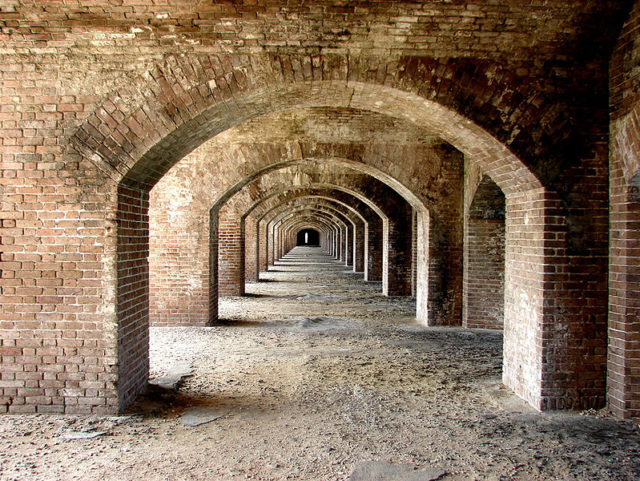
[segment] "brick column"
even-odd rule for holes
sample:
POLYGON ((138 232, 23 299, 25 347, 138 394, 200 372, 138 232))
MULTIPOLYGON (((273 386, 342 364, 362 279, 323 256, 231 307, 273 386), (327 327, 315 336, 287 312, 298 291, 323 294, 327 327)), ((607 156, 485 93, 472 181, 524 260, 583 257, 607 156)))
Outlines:
POLYGON ((364 272, 365 266, 364 262, 365 262, 365 222, 361 222, 356 225, 353 246, 354 253, 354 257, 353 268, 354 272, 364 272))
MULTIPOLYGON (((149 363, 148 349, 149 334, 148 247, 148 237, 149 221, 148 217, 149 199, 148 191, 119 187, 118 192, 118 232, 117 277, 118 281, 117 300, 118 332, 118 404, 125 407, 139 394, 145 390, 148 379, 149 363)), ((104 400, 99 400, 97 394, 87 401, 87 393, 77 401, 90 405, 94 403, 104 403, 104 400)), ((73 412, 83 412, 82 406, 78 406, 73 412)))
POLYGON ((399 208, 397 214, 388 219, 384 230, 385 240, 385 250, 383 253, 383 266, 387 268, 383 272, 383 294, 390 296, 411 296, 411 274, 412 240, 411 232, 412 220, 412 209, 408 204, 404 204, 403 208, 399 208))
POLYGON ((506 201, 507 223, 507 233, 505 241, 505 284, 509 286, 505 293, 503 370, 503 383, 535 407, 541 408, 543 350, 544 300, 544 287, 545 269, 544 265, 545 225, 544 192, 532 192, 508 196, 506 201))
POLYGON ((258 267, 258 261, 259 243, 257 223, 253 217, 249 216, 243 220, 242 224, 244 228, 243 233, 245 249, 244 255, 245 275, 245 281, 257 281, 259 276, 258 267))
POLYGON ((209 324, 214 324, 218 319, 218 265, 219 261, 218 252, 218 211, 212 210, 211 209, 209 219, 209 324))
POLYGON ((354 229, 353 225, 347 223, 347 227, 345 233, 345 266, 353 266, 353 253, 354 255, 353 249, 354 229))
POLYGON ((274 265, 275 257, 275 245, 277 241, 277 236, 273 226, 270 222, 267 225, 267 271, 269 267, 274 265))
POLYGON ((257 237, 258 243, 257 250, 257 257, 258 273, 267 271, 267 233, 265 223, 261 220, 257 225, 257 237))
MULTIPOLYGON (((610 194, 609 283, 608 370, 607 385, 609 407, 617 416, 633 419, 640 423, 640 221, 640 156, 636 147, 640 145, 640 101, 630 112, 616 119, 612 125, 612 147, 610 157, 610 194)), ((636 12, 635 25, 640 24, 640 5, 636 12)))
POLYGON ((640 56, 640 44, 637 33, 640 26, 640 1, 636 0, 629 16, 622 29, 610 63, 610 101, 609 208, 610 234, 609 238, 608 355, 607 384, 608 404, 613 413, 620 417, 633 419, 640 424, 640 72, 637 67, 640 56))
POLYGON ((382 280, 383 243, 383 219, 377 216, 370 220, 368 226, 367 253, 367 264, 365 274, 365 281, 370 281, 374 282, 382 280))
POLYGON ((505 258, 505 293, 503 382, 537 409, 583 409, 600 406, 604 398, 604 378, 602 370, 606 350, 602 342, 597 308, 591 307, 594 303, 581 298, 590 294, 585 287, 593 276, 586 276, 582 270, 587 259, 568 256, 568 226, 564 204, 555 194, 537 191, 507 196, 507 220, 505 258))
POLYGON ((640 172, 630 182, 625 180, 619 164, 611 170, 611 206, 610 219, 611 225, 609 271, 609 320, 608 377, 607 381, 609 404, 612 411, 620 417, 634 419, 640 422, 640 263, 637 259, 640 255, 640 172))
POLYGON ((228 210, 223 206, 220 210, 218 224, 218 280, 219 296, 239 296, 244 294, 244 239, 242 233, 242 222, 236 213, 228 210))

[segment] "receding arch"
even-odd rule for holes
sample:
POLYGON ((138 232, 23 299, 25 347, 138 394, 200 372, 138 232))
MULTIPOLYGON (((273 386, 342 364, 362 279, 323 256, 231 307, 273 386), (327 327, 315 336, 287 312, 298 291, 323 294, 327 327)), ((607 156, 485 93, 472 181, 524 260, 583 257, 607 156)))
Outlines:
MULTIPOLYGON (((512 286, 505 304, 505 325, 513 324, 513 328, 505 328, 505 343, 512 345, 504 361, 504 382, 536 407, 543 408, 546 402, 542 392, 542 358, 536 352, 536 339, 542 338, 552 325, 542 321, 553 316, 553 308, 544 304, 544 294, 552 285, 544 282, 548 274, 541 268, 532 274, 531 266, 544 266, 544 248, 547 228, 554 221, 536 206, 542 205, 551 210, 557 204, 531 172, 508 148, 477 125, 446 107, 412 93, 385 86, 358 82, 324 81, 318 83, 302 82, 276 88, 257 88, 253 85, 235 95, 230 92, 225 101, 204 101, 204 106, 192 106, 183 112, 189 114, 173 122, 159 122, 160 130, 152 125, 156 114, 163 117, 166 105, 152 106, 144 116, 150 123, 149 133, 143 140, 136 137, 126 141, 132 148, 111 143, 102 150, 100 140, 94 136, 95 126, 85 129, 81 128, 75 138, 75 146, 120 183, 116 222, 147 224, 148 191, 166 172, 168 168, 206 139, 244 120, 264 113, 301 106, 339 106, 360 108, 406 119, 424 127, 450 143, 482 166, 483 170, 500 186, 507 196, 507 222, 508 226, 506 281, 512 286), (532 241, 527 249, 519 249, 518 239, 524 235, 532 241), (515 328, 523 319, 531 326, 524 330, 515 328), (531 298, 530 292, 541 291, 542 295, 531 298), (519 214, 525 211, 535 214, 535 218, 519 214)), ((114 297, 122 300, 135 296, 143 304, 147 285, 146 234, 145 230, 129 232, 118 228, 118 246, 112 257, 106 256, 107 270, 116 272, 119 280, 114 297), (140 249, 125 250, 125 245, 141 245, 140 249)), ((125 354, 145 344, 144 328, 134 330, 138 335, 131 335, 133 325, 147 325, 148 319, 144 306, 138 311, 126 311, 119 307, 114 314, 121 333, 118 338, 119 366, 130 366, 120 372, 120 386, 131 386, 120 391, 120 404, 125 405, 146 383, 146 361, 130 359, 125 354)), ((103 125, 108 138, 111 130, 107 122, 98 120, 98 126, 103 125)), ((212 100, 217 97, 208 84, 199 84, 211 93, 212 100)), ((423 233, 428 237, 428 228, 422 228, 423 233)))
MULTIPOLYGON (((362 272, 366 280, 368 277, 368 232, 369 228, 368 223, 361 211, 365 204, 362 204, 359 209, 348 203, 330 196, 318 194, 302 194, 295 198, 308 200, 326 202, 338 206, 348 213, 353 217, 352 222, 356 221, 360 223, 362 231, 358 230, 353 241, 354 245, 353 249, 356 253, 354 257, 353 266, 354 272, 362 272)), ((255 229, 256 239, 254 256, 256 256, 256 260, 254 268, 256 271, 255 278, 258 279, 258 272, 263 265, 266 271, 267 263, 265 258, 263 262, 261 251, 266 251, 265 241, 258 226, 263 219, 280 204, 276 204, 269 208, 265 208, 264 205, 269 203, 279 196, 291 191, 287 189, 281 189, 262 199, 253 203, 243 215, 242 220, 244 225, 247 219, 259 206, 263 206, 262 213, 259 213, 254 220, 256 224, 255 229)), ((251 252, 247 255, 252 256, 251 252)))
MULTIPOLYGON (((324 81, 281 83, 276 87, 267 87, 268 81, 261 79, 234 92, 224 91, 214 79, 203 79, 188 90, 202 102, 180 105, 179 98, 171 98, 172 102, 149 105, 132 110, 122 123, 139 125, 136 115, 143 111, 143 118, 151 122, 155 119, 164 119, 151 126, 146 137, 130 142, 121 135, 112 134, 116 130, 109 120, 96 115, 79 128, 72 141, 75 146, 105 170, 116 180, 127 185, 152 187, 171 166, 204 141, 229 128, 246 120, 264 113, 311 106, 352 107, 381 113, 408 120, 432 132, 482 164, 484 170, 506 193, 526 191, 542 187, 540 183, 526 166, 500 142, 479 126, 446 106, 420 96, 416 93, 380 84, 355 81, 324 81), (184 110, 184 115, 168 115, 171 110, 184 110), (110 149, 105 143, 105 138, 114 141, 110 149), (119 145, 124 139, 133 149, 119 145)), ((238 71, 238 76, 247 77, 238 71)))
POLYGON ((293 246, 285 245, 290 243, 289 235, 292 228, 293 223, 303 216, 329 216, 340 228, 340 243, 337 247, 339 252, 339 260, 346 260, 346 238, 348 231, 353 229, 354 225, 352 220, 342 212, 330 206, 324 205, 317 205, 301 204, 297 206, 292 206, 275 215, 271 222, 275 229, 279 229, 283 235, 282 240, 285 244, 280 255, 283 255, 293 246))
POLYGON ((311 199, 315 199, 314 202, 317 202, 317 198, 323 197, 315 195, 311 196, 302 195, 292 200, 284 201, 274 205, 261 214, 257 222, 259 223, 263 221, 266 222, 268 231, 268 225, 272 223, 274 218, 277 218, 278 215, 284 215, 292 210, 290 206, 293 203, 307 202, 301 206, 304 208, 315 208, 316 206, 330 209, 338 214, 351 224, 352 229, 355 229, 355 220, 361 220, 356 217, 350 219, 350 213, 352 213, 352 207, 345 207, 346 203, 334 199, 328 198, 323 202, 330 204, 326 206, 322 205, 308 203, 311 199), (345 210, 341 212, 340 207, 345 210))

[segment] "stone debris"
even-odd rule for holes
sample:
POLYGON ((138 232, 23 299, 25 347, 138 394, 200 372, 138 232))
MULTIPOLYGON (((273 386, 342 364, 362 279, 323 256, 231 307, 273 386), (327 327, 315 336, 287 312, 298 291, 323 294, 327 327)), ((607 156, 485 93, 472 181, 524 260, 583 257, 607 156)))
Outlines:
POLYGON ((181 425, 193 427, 208 423, 219 419, 226 414, 217 409, 204 406, 195 406, 186 409, 181 418, 181 425))
POLYGON ((296 297, 296 300, 316 301, 319 302, 337 302, 341 300, 341 297, 339 296, 327 294, 307 294, 307 295, 296 297))
POLYGON ((400 465, 378 461, 362 461, 357 464, 353 472, 349 478, 349 481, 434 481, 439 479, 446 474, 443 470, 435 468, 426 468, 419 470, 415 470, 411 465, 400 465))
POLYGON ((183 362, 174 364, 168 367, 164 375, 158 378, 150 380, 148 384, 171 390, 175 389, 183 379, 192 375, 192 366, 190 362, 183 362))
POLYGON ((75 440, 92 439, 106 434, 106 431, 94 431, 92 432, 66 432, 61 435, 60 434, 60 438, 64 440, 75 440))

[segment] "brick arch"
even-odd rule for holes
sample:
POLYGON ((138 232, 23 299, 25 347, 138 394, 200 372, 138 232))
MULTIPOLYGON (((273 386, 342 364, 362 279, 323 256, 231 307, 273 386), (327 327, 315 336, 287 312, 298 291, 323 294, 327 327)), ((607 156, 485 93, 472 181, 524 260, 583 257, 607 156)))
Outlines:
MULTIPOLYGON (((348 200, 344 203, 355 205, 359 203, 381 217, 383 223, 388 223, 388 214, 374 201, 369 198, 366 189, 370 187, 370 182, 361 181, 356 189, 334 183, 312 183, 302 187, 276 189, 274 193, 263 196, 263 201, 267 201, 278 196, 286 196, 277 204, 280 205, 301 196, 301 192, 326 192, 328 197, 347 196, 348 200), (286 193, 296 192, 293 196, 287 197, 286 193)), ((216 274, 220 271, 216 265, 218 246, 213 244, 212 250, 210 272, 212 276, 209 295, 210 303, 210 316, 211 322, 215 322, 217 310, 216 274)), ((242 244, 241 233, 243 229, 242 225, 238 221, 232 228, 225 230, 224 238, 226 242, 233 242, 235 246, 242 244)), ((243 260, 237 259, 233 264, 235 273, 227 274, 226 277, 232 277, 241 284, 243 260)), ((210 239, 216 239, 218 235, 218 220, 227 217, 218 217, 216 212, 212 210, 212 224, 214 228, 210 235, 210 239)), ((379 201, 393 194, 399 199, 402 198, 389 189, 386 195, 378 194, 379 201)), ((245 248, 238 248, 236 252, 243 253, 245 248)), ((260 219, 266 216, 268 212, 261 214, 260 219)))
POLYGON ((237 183, 220 196, 212 206, 212 210, 220 209, 223 205, 228 205, 232 202, 243 204, 243 208, 248 210, 248 205, 254 192, 250 193, 250 187, 257 186, 257 181, 262 182, 271 180, 285 186, 291 186, 291 172, 286 172, 281 175, 281 171, 293 167, 299 166, 303 169, 297 173, 310 175, 329 179, 328 184, 334 183, 333 177, 338 178, 345 173, 352 173, 363 174, 363 177, 371 177, 373 183, 387 186, 391 189, 417 210, 424 211, 426 207, 420 198, 407 187, 386 173, 374 167, 352 159, 333 157, 321 158, 296 158, 272 164, 255 172, 250 176, 237 183))
MULTIPOLYGON (((140 84, 125 92, 115 92, 77 130, 70 141, 73 146, 98 165, 113 179, 126 185, 151 188, 171 166, 204 141, 236 124, 265 113, 305 106, 355 107, 406 119, 424 127, 482 164, 483 168, 506 193, 542 187, 535 176, 506 146, 473 120, 476 115, 480 121, 486 117, 481 103, 464 115, 457 114, 455 98, 430 99, 433 88, 437 93, 437 76, 424 77, 431 70, 409 59, 393 65, 368 65, 366 72, 356 75, 343 69, 350 59, 342 56, 320 56, 322 80, 317 80, 311 71, 297 77, 285 75, 279 57, 230 58, 222 56, 202 56, 191 60, 186 57, 172 57, 140 79, 140 84), (386 70, 387 76, 382 80, 367 74, 373 70, 386 70)), ((500 69, 490 68, 491 92, 513 91, 514 80, 511 76, 503 86, 500 81, 500 69)), ((550 107, 537 97, 540 93, 530 93, 534 98, 526 107, 533 110, 537 104, 542 113, 529 113, 531 118, 541 115, 550 107)), ((515 98, 502 95, 498 103, 503 102, 496 110, 513 111, 515 98)), ((474 97, 473 87, 466 82, 460 85, 460 96, 474 97)), ((315 61, 309 57, 303 57, 287 64, 306 65, 315 61)), ((507 126, 494 126, 496 132, 517 130, 517 125, 507 126)), ((468 72, 462 69, 459 74, 468 78, 468 72)))
POLYGON ((631 185, 635 176, 636 180, 640 169, 640 99, 630 110, 627 114, 613 121, 611 128, 612 137, 611 142, 611 157, 619 162, 621 166, 625 180, 631 185))
POLYGON ((353 218, 348 210, 343 208, 343 203, 337 201, 333 202, 329 201, 318 202, 317 199, 321 196, 301 196, 291 201, 274 206, 270 211, 265 213, 263 220, 267 222, 273 222, 275 218, 279 215, 292 212, 296 209, 302 208, 315 209, 334 212, 336 216, 337 216, 346 222, 353 223, 353 218))
MULTIPOLYGON (((306 195, 295 198, 298 199, 316 199, 325 201, 340 205, 357 217, 362 221, 366 221, 361 213, 361 212, 352 206, 344 202, 331 197, 327 195, 321 195, 306 195)), ((242 216, 244 218, 252 214, 254 210, 256 210, 260 204, 262 204, 286 191, 287 190, 279 190, 281 191, 269 195, 268 198, 262 199, 252 204, 242 216)), ((263 218, 265 214, 261 214, 260 219, 263 218)))
POLYGON ((296 230, 292 237, 296 237, 296 242, 298 234, 306 229, 314 230, 319 234, 319 247, 327 254, 332 255, 331 253, 333 248, 332 235, 332 231, 322 223, 320 219, 315 217, 311 217, 307 218, 300 218, 296 223, 292 223, 290 227, 292 231, 296 230))
POLYGON ((115 273, 117 297, 119 404, 125 405, 144 388, 148 371, 146 353, 148 313, 146 299, 148 267, 146 263, 148 190, 180 158, 211 136, 247 119, 264 113, 298 107, 329 106, 358 108, 405 119, 432 132, 464 153, 494 180, 507 196, 506 292, 505 301, 505 351, 503 377, 505 384, 538 409, 572 405, 588 406, 601 402, 602 397, 588 388, 588 375, 576 381, 570 375, 553 377, 546 374, 559 370, 566 358, 589 356, 595 360, 589 366, 598 371, 600 361, 592 346, 586 346, 579 352, 571 348, 570 339, 583 333, 582 312, 563 310, 575 301, 572 293, 558 299, 557 290, 564 292, 569 276, 555 277, 544 266, 549 262, 560 265, 560 272, 566 272, 562 255, 549 259, 557 250, 544 248, 558 241, 557 232, 566 230, 560 199, 552 193, 547 193, 532 171, 502 143, 476 123, 442 104, 422 97, 417 84, 405 83, 399 88, 383 85, 378 81, 337 76, 339 80, 297 81, 290 79, 261 85, 258 80, 271 77, 246 75, 254 66, 244 71, 237 66, 227 82, 223 77, 187 88, 169 102, 154 102, 107 121, 93 117, 77 131, 73 143, 87 158, 91 159, 119 183, 117 217, 118 246, 107 271, 115 273), (570 335, 558 328, 557 315, 567 319, 570 335), (117 126, 124 126, 125 133, 116 132, 117 126), (225 85, 224 93, 219 87, 218 80, 225 85), (546 349, 538 349, 544 339, 546 349))
POLYGON ((309 206, 299 206, 293 209, 283 212, 276 216, 272 219, 274 236, 278 237, 279 243, 274 254, 274 260, 278 260, 285 255, 292 246, 289 245, 288 230, 295 224, 313 218, 324 219, 332 225, 336 229, 339 236, 335 244, 336 252, 336 257, 340 260, 344 260, 344 245, 341 244, 348 228, 348 219, 344 218, 336 211, 326 208, 316 208, 309 206))
POLYGON ((274 215, 270 222, 274 222, 274 228, 284 229, 290 222, 294 222, 298 218, 302 216, 318 216, 332 221, 334 224, 339 226, 344 229, 350 221, 343 214, 336 210, 329 207, 306 205, 300 205, 296 206, 289 206, 286 210, 274 215))
MULTIPOLYGON (((267 214, 281 203, 288 202, 284 199, 310 198, 322 200, 336 204, 352 213, 363 226, 362 235, 358 234, 358 240, 359 246, 362 250, 362 256, 358 255, 354 263, 354 271, 363 273, 366 280, 381 280, 381 265, 376 264, 377 259, 369 259, 368 249, 369 245, 368 238, 369 224, 374 216, 377 216, 376 212, 364 203, 358 204, 355 200, 348 203, 320 192, 310 193, 305 189, 297 192, 293 189, 285 188, 255 202, 249 207, 242 217, 244 224, 249 216, 255 217, 256 245, 254 246, 256 257, 254 279, 258 278, 260 270, 266 270, 268 265, 265 252, 266 248, 264 236, 266 235, 260 231, 259 226, 267 214), (282 199, 278 200, 281 195, 282 199)), ((247 255, 252 256, 251 252, 247 249, 247 255)), ((377 246, 372 245, 371 249, 376 250, 377 246)))
MULTIPOLYGON (((412 249, 408 246, 401 247, 410 237, 395 235, 403 215, 399 213, 395 214, 384 207, 382 198, 373 205, 368 205, 382 220, 382 232, 376 235, 374 245, 381 250, 382 265, 376 264, 377 260, 372 256, 367 256, 366 263, 363 267, 366 280, 382 280, 383 293, 395 295, 408 295, 408 287, 411 282, 402 277, 411 271, 410 260, 400 258, 400 252, 410 253, 412 249), (405 264, 406 269, 401 276, 399 267, 405 264), (380 278, 377 273, 379 269, 382 273, 380 278), (380 248, 376 245, 381 242, 380 248)), ((416 246, 418 262, 415 263, 417 272, 415 289, 416 295, 416 318, 425 323, 430 322, 435 325, 455 322, 455 318, 451 320, 446 309, 448 298, 443 296, 439 286, 430 280, 436 278, 430 270, 428 261, 430 245, 428 231, 431 225, 428 210, 422 213, 418 213, 417 238, 416 246), (431 303, 426 302, 431 298, 431 303)), ((271 194, 264 195, 265 202, 274 197, 283 196, 293 193, 294 197, 300 195, 308 195, 308 192, 297 187, 293 188, 289 187, 271 194)), ((332 189, 344 191, 350 190, 334 184, 318 184, 307 187, 312 188, 332 189)), ((409 224, 408 231, 413 230, 409 224)), ((336 193, 331 193, 334 198, 336 193)))
MULTIPOLYGON (((372 233, 376 236, 370 248, 377 254, 377 258, 369 258, 363 268, 366 280, 382 281, 382 257, 383 241, 382 237, 383 223, 387 217, 381 209, 374 205, 362 201, 343 192, 336 193, 333 189, 311 188, 290 187, 275 192, 269 196, 265 196, 264 201, 253 207, 257 212, 255 216, 258 224, 264 223, 264 218, 274 209, 280 205, 295 199, 310 196, 317 196, 330 198, 332 202, 340 202, 353 207, 365 217, 369 223, 374 223, 372 233)), ((266 270, 266 264, 261 264, 266 270)))
MULTIPOLYGON (((425 198, 431 207, 437 208, 437 202, 427 196, 414 194, 413 190, 389 174, 372 165, 367 164, 361 161, 342 157, 304 158, 300 159, 299 152, 292 154, 293 158, 269 164, 237 182, 218 198, 212 208, 212 216, 216 216, 218 211, 232 202, 242 202, 243 196, 247 197, 249 192, 255 193, 257 188, 251 189, 253 185, 267 177, 285 168, 314 162, 321 163, 325 169, 327 164, 333 167, 361 172, 390 187, 402 197, 415 209, 417 218, 416 233, 416 244, 417 256, 415 264, 415 284, 414 289, 417 299, 417 319, 426 324, 446 324, 455 323, 461 319, 462 300, 458 298, 461 292, 462 272, 447 275, 443 267, 437 269, 433 266, 454 265, 451 259, 439 259, 443 256, 428 240, 434 238, 433 233, 429 233, 429 229, 433 230, 435 224, 430 221, 430 214, 424 203, 425 198), (429 278, 433 287, 431 296, 427 295, 429 278), (454 279, 447 284, 439 280, 447 278, 454 279)), ((225 287, 224 294, 231 292, 238 294, 242 292, 244 270, 246 265, 246 257, 233 262, 229 260, 224 264, 231 266, 236 273, 222 272, 221 278, 225 287), (236 288, 229 287, 234 283, 229 279, 235 279, 236 288)), ((244 224, 235 228, 235 233, 226 231, 224 237, 226 243, 232 242, 236 238, 235 244, 243 244, 240 235, 244 224)), ((214 303, 210 299, 210 318, 213 320, 217 311, 214 303)), ((387 292, 387 269, 382 274, 383 292, 387 292)), ((215 259, 210 259, 210 272, 219 271, 215 259)), ((210 286, 209 299, 216 297, 215 286, 210 286)), ((245 249, 241 246, 232 249, 243 254, 245 249)), ((213 251, 218 252, 218 247, 214 246, 213 251)), ((287 185, 291 181, 283 179, 287 185)), ((446 234, 441 236, 451 240, 446 234)), ((313 153, 322 153, 321 149, 313 153)), ((212 232, 210 237, 216 234, 212 232)))
MULTIPOLYGON (((351 225, 351 232, 355 229, 356 225, 353 218, 349 214, 349 209, 339 209, 344 206, 344 203, 327 201, 320 203, 317 202, 317 196, 305 196, 303 197, 298 197, 290 201, 281 203, 275 206, 263 215, 263 220, 274 229, 284 218, 292 218, 301 211, 318 213, 320 212, 329 213, 339 220, 342 227, 348 229, 351 225)), ((346 262, 346 244, 336 245, 340 258, 346 262)), ((346 235, 346 231, 341 233, 342 236, 346 235)))
MULTIPOLYGON (((315 195, 308 194, 296 197, 296 200, 303 199, 330 205, 344 213, 351 221, 355 230, 353 241, 352 254, 353 271, 363 274, 367 281, 369 277, 368 257, 369 253, 367 252, 368 242, 369 221, 364 216, 376 213, 367 213, 368 207, 363 209, 364 204, 357 210, 352 203, 348 203, 326 195, 315 194, 315 195)), ((261 265, 260 258, 260 242, 258 225, 266 215, 265 208, 263 207, 263 213, 256 215, 254 219, 256 236, 255 255, 257 259, 254 268, 256 271, 255 277, 259 277, 257 271, 261 265)), ((248 210, 242 216, 244 222, 247 224, 246 220, 261 203, 257 202, 250 206, 248 210)), ((263 205, 267 203, 279 194, 274 194, 267 199, 264 199, 263 205)), ((250 256, 252 255, 248 247, 246 254, 250 256)))
POLYGON ((297 229, 296 236, 302 231, 308 229, 313 230, 317 232, 319 236, 319 246, 324 252, 329 253, 330 246, 329 248, 328 244, 330 243, 329 238, 329 232, 327 228, 316 219, 312 219, 314 218, 302 221, 298 224, 297 229))
POLYGON ((311 223, 313 218, 308 221, 302 222, 295 226, 292 232, 292 239, 295 239, 295 247, 302 246, 316 246, 320 248, 326 247, 327 243, 324 235, 324 231, 312 226, 311 223))
MULTIPOLYGON (((284 218, 280 221, 277 227, 281 233, 282 242, 282 256, 286 255, 291 249, 297 245, 297 233, 302 229, 301 225, 307 225, 312 220, 323 214, 322 210, 310 209, 306 211, 302 210, 298 212, 290 217, 284 218)), ((336 259, 341 261, 346 265, 347 263, 346 259, 347 255, 346 250, 346 244, 344 243, 339 247, 342 251, 341 256, 336 259)), ((344 242, 346 233, 349 229, 349 225, 345 224, 342 228, 341 237, 344 242)))

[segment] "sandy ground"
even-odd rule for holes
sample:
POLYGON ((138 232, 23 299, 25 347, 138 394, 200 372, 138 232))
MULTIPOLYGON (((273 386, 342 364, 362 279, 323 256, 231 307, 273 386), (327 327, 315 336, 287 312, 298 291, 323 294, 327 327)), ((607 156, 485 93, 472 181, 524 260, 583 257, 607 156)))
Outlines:
POLYGON ((611 419, 606 412, 540 414, 534 411, 501 385, 501 333, 492 331, 421 327, 414 322, 412 301, 381 297, 379 284, 365 284, 359 276, 305 248, 267 274, 261 282, 248 285, 248 297, 224 299, 221 305, 222 325, 211 328, 155 328, 151 330, 151 377, 160 378, 177 365, 192 371, 174 390, 155 387, 124 415, 115 417, 41 415, 37 416, 0 416, 0 480, 347 480, 360 461, 372 460, 443 472, 441 480, 640 480, 640 431, 636 424, 611 419), (183 415, 195 408, 218 419, 196 426, 185 426, 183 415))

